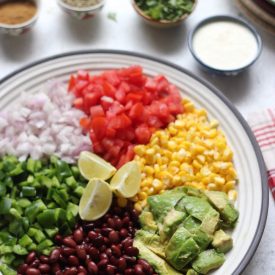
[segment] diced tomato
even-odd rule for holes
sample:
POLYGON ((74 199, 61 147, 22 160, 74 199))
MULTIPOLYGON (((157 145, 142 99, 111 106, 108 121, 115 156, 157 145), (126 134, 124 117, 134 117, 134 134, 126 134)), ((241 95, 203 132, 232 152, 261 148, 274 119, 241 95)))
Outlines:
POLYGON ((148 78, 145 84, 145 89, 148 89, 150 91, 156 91, 157 87, 157 83, 156 80, 152 79, 153 78, 148 78))
POLYGON ((96 93, 89 93, 84 96, 84 111, 87 112, 90 110, 90 107, 97 105, 100 99, 100 95, 96 93))
POLYGON ((162 128, 163 124, 161 120, 156 116, 150 116, 148 119, 148 124, 152 127, 158 128, 162 128))
POLYGON ((109 83, 109 82, 106 81, 103 83, 103 87, 104 95, 108 96, 112 98, 115 98, 116 90, 114 86, 109 83))
POLYGON ((129 117, 123 113, 121 114, 120 114, 111 118, 108 125, 110 128, 119 129, 126 128, 130 126, 131 125, 131 121, 129 117))
POLYGON ((113 117, 118 115, 124 112, 124 106, 119 103, 120 102, 114 101, 106 113, 106 116, 109 117, 113 117))
POLYGON ((100 140, 105 136, 106 132, 107 125, 107 121, 105 117, 96 117, 92 119, 92 125, 91 123, 92 129, 93 129, 97 139, 100 140))
POLYGON ((88 81, 90 76, 89 72, 84 70, 79 70, 77 73, 77 79, 79 80, 83 80, 88 81))
POLYGON ((90 119, 87 117, 83 117, 82 119, 81 117, 79 124, 80 122, 80 125, 83 129, 87 131, 89 129, 90 125, 90 119))
POLYGON ((73 102, 73 106, 76 108, 81 109, 83 109, 83 105, 84 103, 83 98, 79 97, 80 98, 75 98, 73 102))
POLYGON ((95 153, 100 154, 104 153, 105 150, 104 149, 101 143, 100 142, 97 142, 93 143, 93 149, 95 153))
POLYGON ((106 133, 106 137, 113 138, 116 136, 116 132, 118 132, 114 129, 109 127, 109 125, 107 125, 106 133))
POLYGON ((114 101, 114 99, 110 97, 106 96, 102 96, 100 100, 100 103, 104 110, 107 111, 112 105, 114 101))
POLYGON ((116 100, 117 100, 121 103, 125 103, 126 97, 126 92, 122 89, 118 88, 118 90, 116 92, 115 96, 116 100))
POLYGON ((102 139, 102 145, 106 150, 110 150, 114 145, 114 143, 113 139, 111 139, 106 137, 102 139))
POLYGON ((76 79, 74 75, 71 75, 68 86, 68 90, 69 92, 73 91, 73 89, 76 83, 76 79))
POLYGON ((142 104, 141 103, 137 103, 133 105, 129 112, 129 117, 133 120, 138 121, 142 120, 142 117, 144 113, 144 108, 142 104))
POLYGON ((120 146, 116 145, 114 146, 112 146, 108 151, 111 155, 113 158, 118 158, 121 148, 120 146))
POLYGON ((143 95, 142 93, 128 93, 126 97, 126 100, 129 101, 138 102, 142 101, 143 95))
POLYGON ((74 89, 73 89, 76 96, 81 96, 84 94, 82 93, 85 88, 86 87, 90 84, 89 83, 88 81, 80 80, 81 81, 77 81, 74 87, 74 89))
POLYGON ((107 71, 103 73, 104 80, 105 78, 107 81, 108 82, 112 85, 117 87, 120 83, 121 82, 118 76, 116 71, 112 70, 108 71, 107 71))
POLYGON ((104 116, 105 114, 105 113, 102 106, 100 105, 95 105, 97 106, 92 106, 90 109, 90 114, 91 118, 99 117, 100 116, 104 116))
POLYGON ((94 151, 108 161, 117 167, 134 158, 134 146, 139 143, 144 144, 149 142, 152 134, 160 128, 166 127, 169 123, 175 120, 176 115, 183 112, 179 90, 173 85, 162 75, 152 78, 143 74, 142 66, 133 66, 123 69, 106 71, 99 75, 92 76, 86 71, 79 71, 77 75, 71 76, 68 86, 68 90, 76 96, 73 105, 86 113, 87 117, 82 118, 79 123, 84 130, 88 132, 93 144, 94 151))
POLYGON ((137 143, 144 144, 148 143, 150 139, 151 135, 150 129, 146 126, 144 125, 142 125, 138 127, 135 130, 135 131, 137 143))

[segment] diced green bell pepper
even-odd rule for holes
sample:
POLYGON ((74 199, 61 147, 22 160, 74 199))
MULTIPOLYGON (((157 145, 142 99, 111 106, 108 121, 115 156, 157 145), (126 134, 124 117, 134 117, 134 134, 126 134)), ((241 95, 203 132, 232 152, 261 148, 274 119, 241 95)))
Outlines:
POLYGON ((21 245, 22 247, 26 247, 25 248, 29 246, 33 243, 33 241, 26 233, 20 240, 19 238, 19 243, 18 241, 19 245, 21 245))
POLYGON ((14 246, 13 247, 13 252, 18 255, 22 255, 20 256, 26 255, 28 254, 28 250, 20 245, 19 244, 14 246))
POLYGON ((22 188, 21 195, 20 193, 21 197, 32 197, 36 196, 36 189, 34 187, 30 186, 25 186, 22 188))
POLYGON ((3 215, 8 214, 12 204, 12 200, 9 198, 2 198, 0 201, 0 215, 3 215))

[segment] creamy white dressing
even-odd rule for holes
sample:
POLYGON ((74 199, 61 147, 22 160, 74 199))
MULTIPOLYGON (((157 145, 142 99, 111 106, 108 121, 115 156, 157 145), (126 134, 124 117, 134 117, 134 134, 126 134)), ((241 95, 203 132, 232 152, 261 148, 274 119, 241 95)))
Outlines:
POLYGON ((195 33, 193 39, 193 49, 198 58, 204 63, 215 69, 230 70, 241 68, 247 65, 256 57, 258 50, 258 44, 256 38, 250 29, 241 24, 227 21, 216 21, 218 22, 213 22, 199 28, 195 33))

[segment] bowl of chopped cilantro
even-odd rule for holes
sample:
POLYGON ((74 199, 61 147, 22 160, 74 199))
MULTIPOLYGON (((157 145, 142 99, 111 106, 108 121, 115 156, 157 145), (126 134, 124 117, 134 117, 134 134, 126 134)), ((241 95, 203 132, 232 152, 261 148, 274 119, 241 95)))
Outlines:
POLYGON ((137 13, 147 22, 153 25, 161 27, 170 27, 179 25, 182 22, 192 13, 196 5, 197 0, 132 0, 133 6, 137 13))

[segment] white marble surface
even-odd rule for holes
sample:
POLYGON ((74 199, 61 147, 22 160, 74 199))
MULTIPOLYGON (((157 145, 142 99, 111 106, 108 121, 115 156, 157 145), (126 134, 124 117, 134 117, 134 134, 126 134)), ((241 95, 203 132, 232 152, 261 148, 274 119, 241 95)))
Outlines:
MULTIPOLYGON (((42 4, 40 17, 33 31, 21 37, 14 37, 0 36, 0 78, 17 69, 31 62, 48 56, 65 52, 86 49, 119 49, 135 51, 148 54, 171 61, 210 81, 215 85, 234 103, 244 116, 252 111, 269 106, 275 105, 275 38, 258 28, 263 40, 264 47, 261 57, 250 70, 235 77, 212 76, 201 70, 189 52, 187 46, 187 34, 199 21, 211 15, 226 14, 238 15, 238 11, 231 0, 200 0, 194 14, 180 27, 168 30, 156 29, 144 24, 137 16, 131 7, 130 0, 108 0, 101 14, 90 21, 80 22, 68 17, 58 7, 55 0, 41 0, 42 4), (115 12, 117 16, 117 23, 107 18, 109 12, 115 12)), ((265 231, 262 240, 254 257, 243 274, 248 275, 275 275, 275 211, 274 202, 270 196, 269 213, 265 231)))

